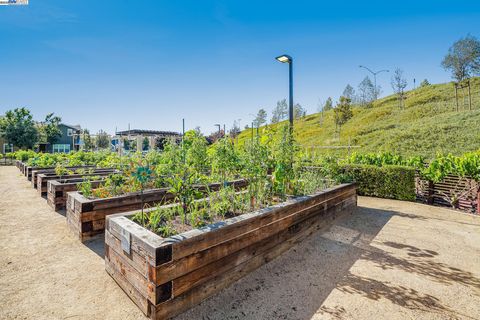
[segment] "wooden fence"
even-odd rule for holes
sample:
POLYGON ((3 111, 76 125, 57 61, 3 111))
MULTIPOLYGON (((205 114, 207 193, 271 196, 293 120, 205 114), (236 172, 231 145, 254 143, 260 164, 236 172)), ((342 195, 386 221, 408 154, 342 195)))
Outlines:
POLYGON ((471 213, 475 213, 480 214, 480 184, 471 178, 452 175, 448 175, 445 179, 437 183, 421 179, 421 178, 418 174, 415 181, 417 200, 427 204, 451 207, 457 209, 471 213))

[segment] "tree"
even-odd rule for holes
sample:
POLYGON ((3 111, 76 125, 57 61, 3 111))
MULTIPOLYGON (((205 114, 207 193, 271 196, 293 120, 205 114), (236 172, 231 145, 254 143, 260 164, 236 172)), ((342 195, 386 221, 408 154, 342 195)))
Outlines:
POLYGON ((238 122, 235 120, 232 127, 229 132, 230 136, 233 138, 234 138, 240 134, 241 130, 238 122))
POLYGON ((394 91, 398 96, 399 104, 400 108, 403 108, 403 104, 404 98, 405 96, 404 91, 407 86, 407 81, 404 77, 403 74, 403 70, 399 68, 396 68, 393 75, 391 79, 391 84, 394 91))
POLYGON ((100 130, 97 135, 96 140, 96 144, 97 148, 102 149, 106 149, 110 147, 110 137, 107 133, 102 130, 100 130))
POLYGON ((220 131, 217 131, 217 130, 213 132, 208 136, 208 140, 212 143, 216 142, 218 140, 224 137, 224 132, 222 128, 220 131))
POLYGON ((420 83, 419 87, 421 88, 426 87, 430 85, 429 81, 426 79, 425 79, 420 83))
POLYGON ((143 151, 147 151, 149 148, 149 141, 147 137, 144 137, 143 141, 142 142, 142 149, 143 151))
POLYGON ((480 42, 477 38, 467 34, 466 38, 462 38, 454 43, 449 49, 448 54, 443 58, 442 65, 444 69, 451 71, 452 74, 452 78, 459 82, 469 78, 473 75, 480 72, 480 42))
POLYGON ((350 102, 354 102, 358 99, 356 99, 356 94, 354 88, 349 84, 348 83, 344 90, 342 94, 342 96, 343 96, 350 99, 352 101, 350 102))
POLYGON ((306 110, 298 103, 294 105, 293 110, 294 119, 298 119, 302 117, 306 116, 306 110))
POLYGON ((325 103, 323 107, 322 111, 328 111, 333 109, 333 101, 331 97, 328 97, 328 98, 325 103))
POLYGON ((59 130, 59 125, 61 121, 61 118, 57 116, 54 116, 54 113, 50 113, 45 117, 45 121, 41 123, 39 131, 40 137, 40 141, 50 143, 48 144, 53 144, 62 136, 60 128, 59 130))
POLYGON ((256 117, 254 121, 254 125, 258 128, 259 127, 265 123, 266 123, 267 115, 267 113, 263 108, 259 110, 256 117))
POLYGON ((87 151, 90 151, 94 149, 95 148, 95 144, 92 138, 88 129, 84 129, 82 133, 83 141, 83 149, 87 151))
POLYGON ((334 110, 334 120, 339 132, 342 125, 346 123, 353 115, 353 113, 351 109, 351 101, 348 97, 341 96, 334 110))
POLYGON ((23 149, 32 149, 37 142, 38 142, 39 134, 32 116, 29 110, 25 108, 16 108, 16 109, 7 111, 4 117, 0 119, 0 136, 4 138, 8 143, 23 149))
POLYGON ((379 92, 379 88, 376 89, 370 78, 367 75, 358 86, 359 96, 358 95, 361 104, 364 105, 368 105, 373 101, 375 100, 376 94, 378 97, 379 92))
POLYGON ((273 123, 277 123, 281 121, 286 119, 288 115, 288 105, 286 99, 284 99, 279 101, 278 100, 276 108, 273 110, 272 115, 271 122, 273 123))

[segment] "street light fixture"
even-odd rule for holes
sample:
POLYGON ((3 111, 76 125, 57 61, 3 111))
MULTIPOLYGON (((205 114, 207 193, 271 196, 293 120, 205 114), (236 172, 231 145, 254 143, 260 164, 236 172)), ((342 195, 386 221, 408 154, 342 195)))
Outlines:
POLYGON ((375 99, 376 101, 378 97, 377 96, 378 91, 377 90, 377 86, 376 75, 382 72, 389 72, 389 70, 383 69, 385 70, 380 70, 375 72, 368 68, 368 67, 361 65, 358 67, 366 69, 368 71, 373 74, 374 78, 374 91, 375 99))
POLYGON ((289 120, 291 128, 292 130, 293 128, 293 60, 291 56, 285 54, 277 57, 275 59, 282 63, 288 63, 289 65, 289 120))

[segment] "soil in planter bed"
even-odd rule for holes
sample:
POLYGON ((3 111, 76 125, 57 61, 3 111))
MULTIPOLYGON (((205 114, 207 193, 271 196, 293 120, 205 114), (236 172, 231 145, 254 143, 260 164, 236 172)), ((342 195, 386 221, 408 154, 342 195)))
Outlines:
MULTIPOLYGON (((155 224, 156 228, 152 228, 148 218, 158 210, 169 210, 167 208, 174 211, 174 208, 180 208, 178 204, 168 206, 160 207, 156 210, 145 212, 144 215, 146 222, 144 226, 151 231, 164 238, 172 236, 211 224, 224 221, 231 218, 250 212, 258 210, 283 202, 279 197, 274 197, 269 204, 261 205, 257 205, 253 208, 249 207, 245 210, 227 211, 223 216, 212 210, 208 210, 204 212, 204 217, 199 219, 198 223, 192 224, 190 222, 190 218, 193 213, 189 212, 187 214, 187 223, 184 222, 184 217, 182 212, 177 212, 174 216, 161 221, 157 224, 155 224)), ((141 214, 136 215, 131 217, 131 220, 142 226, 141 214)))

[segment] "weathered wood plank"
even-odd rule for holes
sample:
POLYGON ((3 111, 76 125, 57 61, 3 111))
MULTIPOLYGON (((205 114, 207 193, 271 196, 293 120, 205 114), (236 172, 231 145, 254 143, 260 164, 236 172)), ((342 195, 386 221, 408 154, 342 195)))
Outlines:
POLYGON ((116 270, 121 270, 121 271, 125 278, 142 296, 150 301, 156 302, 156 286, 153 284, 147 281, 147 279, 128 263, 125 263, 126 259, 123 259, 122 256, 108 246, 106 246, 105 257, 105 263, 108 264, 116 270))
MULTIPOLYGON (((148 316, 150 316, 151 307, 151 303, 135 288, 133 286, 126 278, 124 274, 119 270, 115 269, 113 265, 106 263, 105 268, 107 272, 117 283, 131 299, 140 309, 142 312, 148 316)), ((109 249, 106 247, 106 251, 109 249)))

